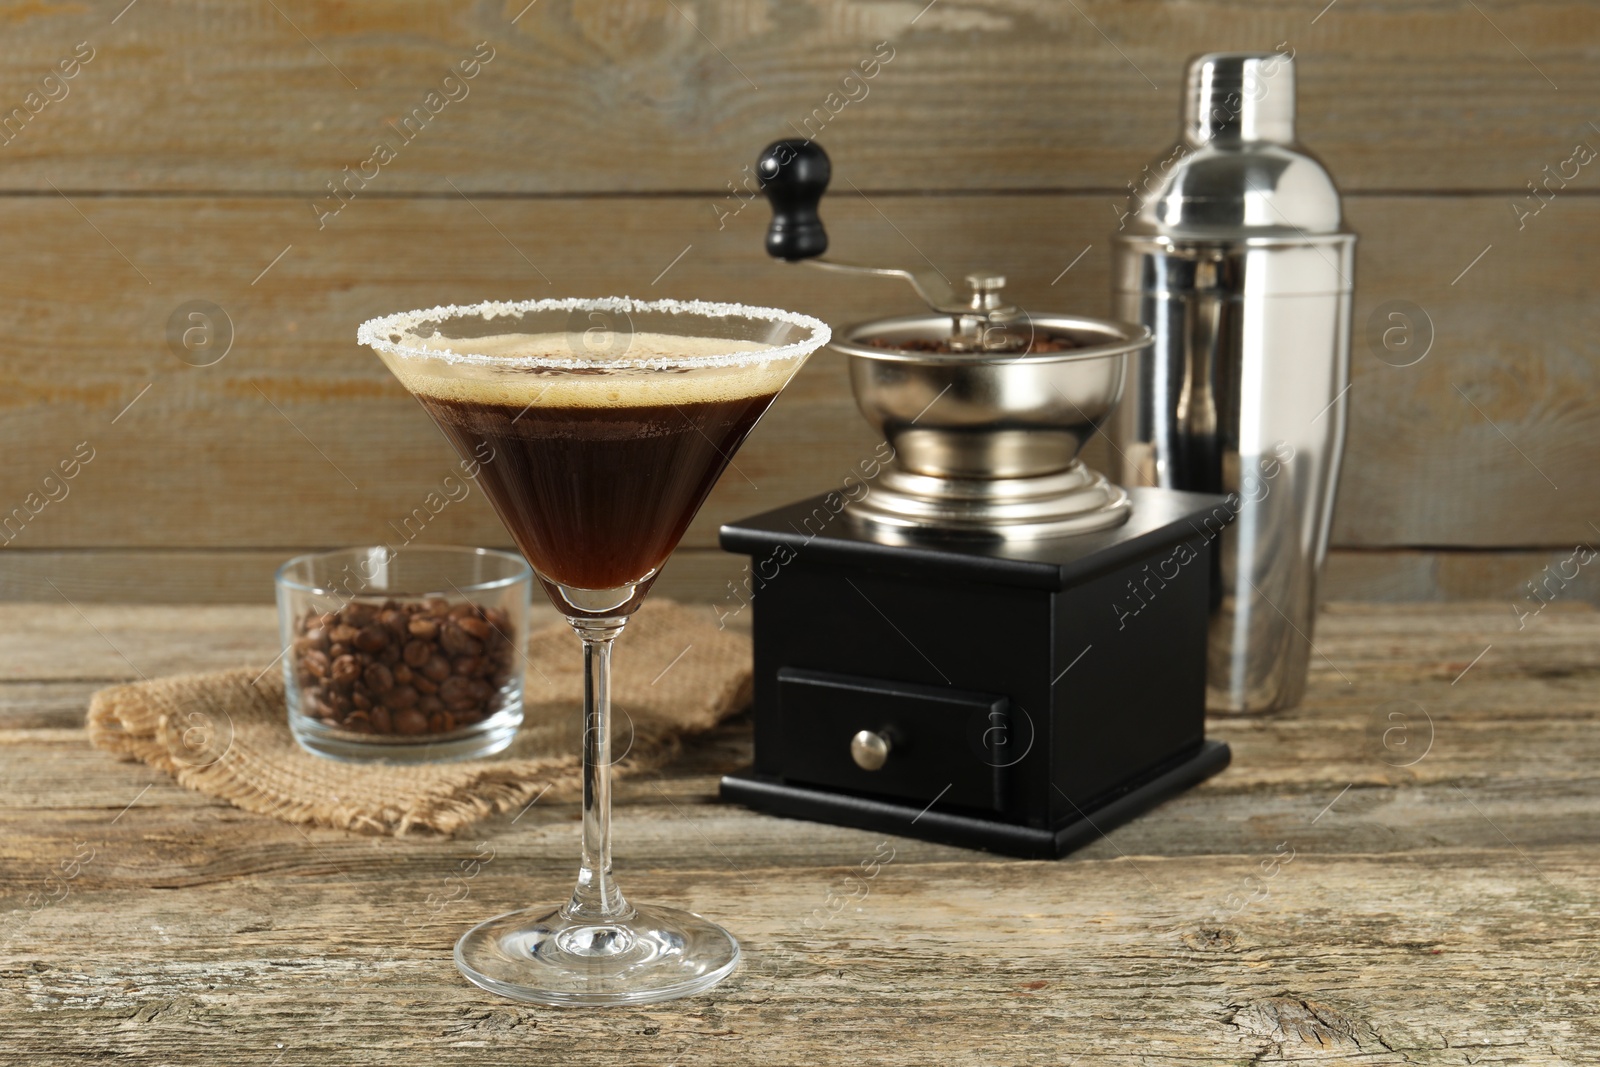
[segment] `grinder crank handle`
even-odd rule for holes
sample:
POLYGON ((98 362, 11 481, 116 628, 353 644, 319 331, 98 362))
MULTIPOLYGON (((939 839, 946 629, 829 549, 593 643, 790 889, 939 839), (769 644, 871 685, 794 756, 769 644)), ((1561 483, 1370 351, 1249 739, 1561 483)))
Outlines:
POLYGON ((828 247, 828 237, 817 208, 831 178, 831 162, 820 144, 810 140, 786 139, 770 143, 757 160, 756 172, 774 214, 764 239, 768 255, 790 262, 807 261, 815 267, 844 273, 901 278, 909 282, 922 300, 933 310, 952 315, 972 315, 974 305, 957 299, 943 280, 918 276, 906 270, 852 265, 820 258, 828 247))
POLYGON ((818 211, 820 200, 831 178, 831 162, 822 147, 814 142, 786 138, 770 144, 760 155, 756 168, 763 192, 772 207, 772 220, 766 233, 765 246, 769 256, 791 262, 817 257, 828 249, 828 237, 818 211))

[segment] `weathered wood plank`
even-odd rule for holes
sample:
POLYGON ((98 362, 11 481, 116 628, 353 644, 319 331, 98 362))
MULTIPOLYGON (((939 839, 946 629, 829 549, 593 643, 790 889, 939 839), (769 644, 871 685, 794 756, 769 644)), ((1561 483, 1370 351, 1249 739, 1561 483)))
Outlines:
MULTIPOLYGON (((271 605, 85 605, 0 603, 0 683, 83 682, 135 679, 141 671, 149 675, 228 668, 273 657, 278 650, 276 611, 271 605)), ((1320 654, 1311 661, 1314 676, 1335 675, 1342 669, 1389 684, 1395 671, 1420 683, 1453 679, 1486 643, 1502 646, 1502 654, 1483 660, 1480 673, 1546 671, 1554 662, 1566 666, 1564 677, 1600 666, 1600 611, 1571 602, 1550 605, 1543 613, 1523 621, 1496 603, 1454 605, 1345 603, 1326 604, 1314 632, 1320 654)), ((556 618, 554 610, 542 604, 535 611, 538 623, 556 618)), ((1357 681, 1347 675, 1338 681, 1351 686, 1357 681)), ((1323 697, 1339 700, 1336 690, 1323 697)))
MULTIPOLYGON (((460 919, 427 920, 387 893, 357 911, 314 890, 285 895, 300 920, 290 924, 222 888, 187 895, 215 917, 198 931, 147 902, 137 914, 138 934, 92 969, 20 970, 10 997, 36 1027, 29 1045, 140 1056, 143 1062, 194 1062, 184 1051, 197 1037, 227 1048, 234 1062, 270 1063, 285 1045, 300 1063, 365 1053, 374 1060, 422 1043, 439 1062, 510 1062, 533 1051, 579 1062, 612 1062, 620 1047, 644 1058, 691 1055, 694 1062, 790 1062, 845 1054, 863 1062, 916 1063, 941 1054, 1047 1063, 1092 1049, 1108 1062, 1136 1062, 1154 1046, 1165 1061, 1234 1062, 1271 1047, 1270 1035, 1242 1028, 1235 1015, 1290 990, 1386 1034, 1361 1062, 1400 1063, 1408 1052, 1446 1063, 1444 1045, 1487 1046, 1485 1062, 1552 1062, 1589 1036, 1580 989, 1542 982, 1525 961, 1537 953, 1570 967, 1589 946, 1577 922, 1551 922, 1548 910, 1514 901, 1481 908, 1476 917, 1497 924, 1488 937, 1446 927, 1418 930, 1403 917, 1374 908, 1307 927, 1284 912, 1295 905, 1338 911, 1338 894, 1368 877, 1377 894, 1416 894, 1406 873, 1308 863, 1299 876, 1332 884, 1300 893, 1240 925, 1223 952, 1195 951, 1181 937, 1183 905, 1134 905, 1113 920, 1092 910, 1108 891, 1146 896, 1137 877, 1086 871, 1049 894, 996 895, 986 874, 930 875, 915 893, 883 885, 858 917, 820 943, 795 933, 753 945, 743 973, 714 995, 680 1006, 605 1014, 559 1015, 485 1001, 471 990, 437 987, 460 919), (1434 1000, 1444 985, 1434 955, 1449 955, 1450 969, 1485 966, 1481 995, 1525 1005, 1524 1011, 1442 1017, 1434 1000), (863 1000, 909 1025, 892 1038, 863 1023, 863 1000), (1328 947, 1314 971, 1297 958, 1302 929, 1328 947), (205 942, 208 934, 227 936, 235 958, 221 961, 205 942), (908 985, 906 975, 917 970, 945 977, 939 986, 908 985), (1565 1038, 1554 1047, 1506 1049, 1536 1036, 1565 1038), (944 902, 934 915, 900 918, 932 898, 944 902), (1139 1028, 1109 1025, 1136 1002, 1139 1028), (1174 929, 1156 949, 1145 932, 1151 923, 1174 929)), ((757 890, 737 895, 747 925, 784 929, 791 901, 757 890)), ((1463 888, 1499 895, 1519 883, 1515 871, 1495 867, 1438 872, 1469 877, 1463 888)), ((67 949, 91 949, 99 927, 82 919, 62 937, 67 949)), ((1317 1051, 1315 1034, 1279 1037, 1295 1051, 1317 1051)), ((1227 879, 1191 886, 1194 895, 1229 892, 1227 879)), ((712 895, 663 885, 689 904, 712 895)), ((1353 1044, 1328 1051, 1355 1056, 1353 1044)))
MULTIPOLYGON (((1179 858, 1268 855, 1280 841, 1321 857, 1452 855, 1505 849, 1507 836, 1523 850, 1594 848, 1600 841, 1593 817, 1600 795, 1595 779, 1591 719, 1559 725, 1519 721, 1515 729, 1530 736, 1497 760, 1494 741, 1510 732, 1507 723, 1468 726, 1441 720, 1425 774, 1400 774, 1374 752, 1339 739, 1324 769, 1300 736, 1290 737, 1291 759, 1273 764, 1274 746, 1237 723, 1216 726, 1211 733, 1235 746, 1235 771, 1076 853, 1072 862, 1115 863, 1121 856, 1179 858), (1545 774, 1539 760, 1572 746, 1545 774)), ((86 890, 136 890, 150 885, 198 885, 267 874, 313 876, 334 864, 355 885, 387 881, 401 862, 444 875, 471 843, 487 839, 517 872, 559 882, 571 875, 579 809, 576 804, 539 804, 511 824, 510 816, 481 823, 452 842, 375 844, 367 837, 307 831, 317 848, 308 853, 301 827, 271 823, 178 788, 158 772, 82 751, 82 734, 28 737, 0 735, 51 766, 14 770, 17 789, 0 808, 0 818, 11 822, 1 849, 0 896, 18 903, 50 876, 52 842, 92 838, 107 856, 138 854, 138 864, 98 863, 73 884, 86 890), (197 834, 215 838, 201 851, 191 846, 197 834)), ((730 726, 716 755, 669 769, 667 778, 619 782, 616 852, 620 869, 642 871, 669 868, 803 869, 845 866, 870 853, 880 834, 753 815, 715 802, 715 775, 749 764, 748 728, 730 726)), ((896 862, 911 865, 940 862, 1005 863, 1005 859, 896 837, 896 862)), ((1418 715, 1412 720, 1419 736, 1426 726, 1418 715)))
MULTIPOLYGON (((1444 824, 1456 784, 1473 783, 1487 804, 1509 804, 1516 811, 1516 792, 1537 781, 1545 804, 1581 803, 1600 786, 1592 772, 1600 746, 1589 725, 1600 700, 1593 683, 1600 674, 1600 612, 1576 607, 1554 607, 1522 629, 1492 606, 1380 610, 1370 605, 1336 605, 1319 620, 1313 701, 1285 716, 1216 719, 1211 730, 1236 747, 1235 766, 1199 791, 1226 824, 1228 806, 1242 796, 1273 811, 1261 824, 1311 817, 1346 785, 1354 791, 1338 810, 1367 812, 1396 803, 1436 812, 1420 820, 1444 824)), ((9 606, 0 607, 4 660, 18 664, 0 687, 0 738, 38 747, 50 758, 13 767, 4 806, 19 809, 116 810, 127 803, 127 769, 84 745, 78 726, 88 693, 104 680, 133 676, 129 659, 155 674, 180 669, 162 655, 190 657, 187 669, 211 669, 262 660, 273 646, 273 611, 267 607, 160 608, 9 606)), ((701 775, 701 784, 747 759, 746 727, 730 726, 672 775, 701 775)), ((1559 814, 1542 830, 1555 844, 1587 839, 1597 828, 1559 814)), ((623 783, 637 801, 662 808, 649 818, 673 821, 656 781, 623 783)), ((1213 848, 1212 831, 1196 828, 1183 835, 1198 834, 1196 848, 1213 848)), ((1452 829, 1447 836, 1464 844, 1485 844, 1452 829)), ((761 847, 759 833, 730 848, 761 847)))
MULTIPOLYGON (((0 601, 60 602, 63 595, 78 603, 260 603, 271 599, 273 572, 290 555, 290 549, 114 549, 28 550, 11 548, 0 557, 0 601)), ((1540 601, 1600 604, 1600 584, 1585 567, 1574 581, 1560 582, 1572 550, 1514 551, 1336 550, 1331 551, 1321 588, 1324 601, 1426 602, 1498 600, 1509 613, 1538 611, 1540 601)), ((653 595, 711 604, 732 623, 748 619, 739 594, 727 585, 744 581, 748 559, 707 547, 684 547, 675 554, 655 586, 653 595)), ((486 536, 485 543, 509 547, 503 535, 499 541, 486 536)))
MULTIPOLYGON (((87 706, 94 692, 103 686, 98 682, 85 680, 8 683, 0 686, 0 731, 18 741, 11 731, 52 729, 73 732, 83 728, 87 706)), ((29 734, 28 740, 38 740, 41 734, 29 734)))
MULTIPOLYGON (((1327 600, 1432 602, 1458 600, 1499 601, 1514 617, 1541 612, 1541 605, 1569 601, 1600 604, 1600 577, 1590 573, 1591 568, 1573 565, 1585 555, 1582 551, 1573 559, 1575 545, 1546 551, 1475 551, 1371 550, 1331 552, 1322 584, 1327 600)), ((1587 537, 1578 543, 1590 547, 1596 539, 1587 537)))
POLYGON ((740 972, 710 995, 650 1009, 561 1013, 502 1002, 462 983, 448 959, 454 937, 481 914, 565 894, 571 874, 576 806, 539 804, 513 826, 502 818, 459 840, 379 839, 292 827, 179 790, 155 772, 96 753, 61 716, 105 672, 104 639, 159 664, 162 645, 181 645, 198 666, 271 645, 271 609, 0 606, 0 663, 31 662, 29 680, 0 680, 0 976, 0 1052, 12 1063, 381 1063, 424 1053, 432 1063, 803 1062, 1208 1063, 1579 1063, 1600 1037, 1592 1002, 1600 942, 1593 919, 1600 866, 1595 720, 1600 714, 1600 612, 1555 604, 1522 629, 1498 604, 1458 607, 1336 605, 1319 620, 1319 661, 1306 705, 1273 719, 1218 718, 1210 730, 1236 747, 1230 770, 1062 863, 1020 862, 892 837, 893 858, 870 880, 859 875, 882 835, 769 818, 710 801, 716 772, 744 754, 746 727, 731 723, 656 779, 622 783, 618 827, 621 877, 635 895, 698 909, 730 924, 747 950, 740 972), (1405 743, 1434 742, 1419 760, 1385 733, 1397 704, 1421 710, 1405 743), (478 855, 481 840, 495 855, 456 895, 461 859, 478 855), (85 848, 94 852, 71 879, 59 871, 85 848))
MULTIPOLYGON (((1056 1064, 1087 1053, 1098 1063, 1283 1061, 1308 1056, 1331 1063, 1495 1063, 1573 1063, 1597 1036, 1586 982, 1572 981, 1596 952, 1594 925, 1573 906, 1581 881, 1598 873, 1591 850, 1540 855, 1549 887, 1510 851, 1400 863, 1301 855, 1275 879, 1269 896, 1219 923, 1213 916, 1254 868, 1253 858, 1210 869, 1180 862, 885 868, 857 908, 815 932, 802 925, 809 893, 766 872, 672 870, 645 879, 653 896, 726 918, 749 946, 740 972, 712 994, 673 1005, 598 1013, 559 1013, 500 1002, 460 981, 449 961, 450 944, 475 913, 563 888, 562 883, 485 869, 466 904, 432 915, 421 885, 400 875, 353 892, 332 868, 303 879, 266 879, 135 894, 83 893, 12 935, 0 1010, 27 1025, 8 1029, 0 1042, 14 1057, 48 1051, 53 1063, 116 1055, 137 1062, 279 1062, 381 1062, 424 1047, 431 1062, 617 1061, 736 1063, 981 1061, 1056 1064), (108 909, 120 915, 120 936, 105 936, 108 909), (239 890, 271 885, 271 896, 239 890)), ((846 873, 807 886, 819 902, 851 885, 846 873)))
POLYGON ((1585 46, 1600 29, 1600 14, 1582 4, 1532 3, 1341 5, 1318 19, 1302 6, 1235 0, 1188 4, 984 0, 960 5, 788 3, 699 4, 499 2, 443 7, 411 0, 354 6, 314 0, 253 7, 211 0, 174 7, 145 3, 115 18, 122 4, 4 6, 9 61, 0 79, 0 103, 9 115, 84 40, 95 57, 15 128, 0 178, 4 189, 271 190, 292 193, 299 213, 385 140, 397 155, 377 171, 364 195, 471 192, 695 191, 695 212, 706 215, 764 143, 800 128, 820 134, 847 176, 866 189, 1122 189, 1173 138, 1183 60, 1197 50, 1293 48, 1302 60, 1301 130, 1349 189, 1490 189, 1519 193, 1586 137, 1600 80, 1585 46), (484 41, 494 54, 474 79, 452 88, 443 79, 484 41), (461 97, 436 102, 408 140, 397 128, 434 91, 461 97), (886 41, 875 78, 844 81, 886 41))
MULTIPOLYGON (((103 199, 83 204, 94 223, 152 281, 149 285, 66 203, 0 200, 0 233, 10 250, 0 278, 18 319, 0 362, 11 385, 0 400, 7 465, 0 475, 0 515, 27 505, 40 513, 13 520, 12 548, 293 548, 400 538, 402 523, 455 467, 447 445, 376 360, 353 343, 353 326, 373 313, 441 301, 552 292, 704 295, 796 306, 840 324, 916 305, 897 285, 844 285, 821 273, 769 263, 759 250, 756 222, 718 234, 683 200, 484 203, 487 220, 459 201, 355 203, 339 232, 309 233, 284 201, 103 199), (188 299, 212 299, 231 314, 236 342, 213 367, 187 366, 167 348, 168 317, 188 299), (51 503, 45 478, 84 441, 94 457, 51 503), (613 235, 624 255, 594 255, 596 235, 613 235), (546 286, 496 227, 553 281, 546 286), (252 281, 288 244, 294 246, 253 286, 252 281)), ((1433 352, 1413 367, 1387 366, 1357 337, 1350 438, 1335 535, 1336 546, 1551 546, 1593 538, 1589 504, 1600 492, 1591 444, 1600 429, 1593 337, 1600 314, 1581 281, 1600 254, 1600 201, 1556 201, 1564 223, 1496 247, 1454 287, 1449 283, 1500 230, 1491 198, 1360 200, 1351 215, 1363 234, 1358 329, 1385 301, 1408 298, 1429 311, 1438 335, 1433 352)), ((1087 197, 845 198, 832 213, 839 254, 916 262, 914 244, 952 276, 986 261, 1007 273, 1025 304, 1104 312, 1104 226, 1087 197), (1061 270, 1089 245, 1092 251, 1064 276, 1061 270)), ((842 357, 823 352, 799 377, 736 460, 684 543, 710 548, 718 523, 834 487, 875 445, 850 396, 842 357)), ((431 518, 420 536, 442 542, 504 544, 505 534, 477 493, 431 518)))

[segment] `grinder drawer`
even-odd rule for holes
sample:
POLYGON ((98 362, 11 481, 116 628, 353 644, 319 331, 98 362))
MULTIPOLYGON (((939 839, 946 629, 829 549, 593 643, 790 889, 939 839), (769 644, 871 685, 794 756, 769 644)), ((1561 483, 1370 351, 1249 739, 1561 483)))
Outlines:
POLYGON ((785 780, 898 798, 920 805, 933 803, 999 812, 1004 807, 1005 766, 1015 758, 1009 754, 1011 708, 1005 696, 783 667, 778 673, 783 749, 780 774, 785 780))

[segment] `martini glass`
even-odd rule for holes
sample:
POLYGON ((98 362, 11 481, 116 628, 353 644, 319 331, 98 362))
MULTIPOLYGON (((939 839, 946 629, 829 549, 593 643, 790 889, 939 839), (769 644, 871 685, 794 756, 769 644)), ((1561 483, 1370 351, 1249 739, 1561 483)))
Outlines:
POLYGON ((358 332, 436 421, 465 459, 479 466, 478 481, 553 603, 581 637, 585 664, 582 855, 575 890, 564 904, 513 911, 480 924, 460 938, 454 956, 464 976, 485 989, 520 1000, 561 1005, 635 1004, 679 998, 709 988, 732 972, 740 956, 737 941, 721 927, 687 911, 628 902, 612 876, 610 848, 610 658, 612 646, 744 438, 810 353, 829 341, 829 327, 813 318, 774 309, 726 304, 610 298, 549 300, 442 307, 373 319, 358 332))

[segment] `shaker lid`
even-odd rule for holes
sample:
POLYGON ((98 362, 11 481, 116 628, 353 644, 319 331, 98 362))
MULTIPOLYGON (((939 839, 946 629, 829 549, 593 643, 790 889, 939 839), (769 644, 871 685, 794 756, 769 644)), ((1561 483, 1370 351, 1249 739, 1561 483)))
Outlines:
POLYGON ((1185 138, 1197 144, 1215 140, 1260 140, 1292 145, 1295 139, 1295 77, 1292 57, 1276 53, 1233 52, 1204 54, 1189 60, 1183 114, 1185 138))
POLYGON ((1319 161, 1295 142, 1295 62, 1292 53, 1235 52, 1202 54, 1189 61, 1180 140, 1166 156, 1147 166, 1130 188, 1130 203, 1121 228, 1137 233, 1190 237, 1337 234, 1342 223, 1337 189, 1319 161))

